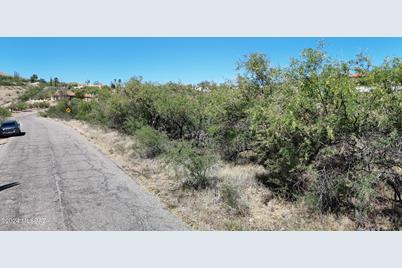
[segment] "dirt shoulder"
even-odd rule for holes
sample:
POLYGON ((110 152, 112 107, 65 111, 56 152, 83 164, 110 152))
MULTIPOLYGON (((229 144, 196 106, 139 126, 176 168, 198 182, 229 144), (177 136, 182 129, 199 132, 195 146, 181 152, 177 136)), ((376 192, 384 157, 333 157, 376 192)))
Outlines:
POLYGON ((309 211, 303 201, 292 203, 276 197, 265 187, 259 184, 255 179, 256 174, 263 171, 262 167, 253 165, 232 165, 224 163, 218 163, 213 173, 217 179, 217 184, 214 188, 200 191, 181 188, 181 173, 176 169, 168 165, 161 159, 142 159, 136 149, 137 145, 135 138, 127 136, 112 130, 90 125, 80 121, 74 120, 68 121, 58 120, 74 129, 98 147, 101 151, 107 155, 129 174, 138 179, 139 183, 147 190, 157 196, 167 207, 173 213, 179 217, 190 226, 197 230, 352 230, 356 229, 354 222, 345 217, 338 218, 330 215, 326 216, 316 214, 309 211))

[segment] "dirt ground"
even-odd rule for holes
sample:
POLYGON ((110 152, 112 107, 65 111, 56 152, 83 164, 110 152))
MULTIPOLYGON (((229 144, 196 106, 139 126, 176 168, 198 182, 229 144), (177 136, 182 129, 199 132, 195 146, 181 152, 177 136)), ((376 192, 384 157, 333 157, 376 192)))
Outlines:
POLYGON ((333 216, 325 216, 310 212, 303 201, 291 203, 276 197, 265 187, 259 184, 255 179, 255 174, 264 171, 262 167, 254 165, 233 165, 225 163, 218 163, 213 172, 217 180, 216 188, 204 190, 190 190, 181 188, 181 173, 174 168, 168 165, 161 159, 144 159, 139 156, 135 139, 112 130, 90 125, 75 120, 63 122, 76 130, 92 142, 134 178, 138 178, 141 185, 160 199, 171 211, 196 230, 356 230, 355 223, 346 217, 337 218, 333 216), (228 184, 235 195, 235 208, 224 198, 224 192, 228 184))
POLYGON ((24 87, 20 86, 0 86, 0 106, 3 105, 4 105, 15 100, 25 89, 24 87))

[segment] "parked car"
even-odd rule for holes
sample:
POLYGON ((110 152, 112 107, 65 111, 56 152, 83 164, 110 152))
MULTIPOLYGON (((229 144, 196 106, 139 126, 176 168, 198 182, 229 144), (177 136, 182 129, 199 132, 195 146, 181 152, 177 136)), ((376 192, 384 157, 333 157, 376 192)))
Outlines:
POLYGON ((17 120, 13 120, 13 119, 11 120, 7 120, 1 123, 0 130, 0 136, 4 137, 7 136, 20 135, 21 133, 21 129, 20 124, 17 120))

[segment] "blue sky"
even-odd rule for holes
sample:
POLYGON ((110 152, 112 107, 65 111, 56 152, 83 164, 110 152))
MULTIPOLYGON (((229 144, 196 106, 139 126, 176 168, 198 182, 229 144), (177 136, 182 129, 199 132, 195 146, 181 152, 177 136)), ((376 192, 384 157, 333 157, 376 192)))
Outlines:
POLYGON ((402 38, 0 38, 0 72, 12 73, 17 70, 21 76, 28 77, 34 73, 47 80, 51 77, 58 77, 63 81, 72 81, 83 82, 87 80, 109 83, 115 78, 126 80, 135 75, 143 76, 146 81, 164 82, 171 81, 189 83, 196 83, 206 80, 211 80, 219 82, 234 78, 236 74, 236 63, 244 55, 255 52, 265 53, 274 65, 286 66, 291 57, 296 57, 303 48, 315 47, 320 40, 324 40, 326 44, 326 49, 332 57, 346 60, 352 58, 356 53, 364 52, 370 55, 374 63, 378 64, 387 56, 402 56, 402 38))

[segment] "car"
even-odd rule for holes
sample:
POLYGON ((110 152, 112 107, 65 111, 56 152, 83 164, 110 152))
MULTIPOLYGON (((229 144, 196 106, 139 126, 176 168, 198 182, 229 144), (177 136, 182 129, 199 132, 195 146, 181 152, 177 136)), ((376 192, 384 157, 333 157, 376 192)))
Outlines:
POLYGON ((11 119, 12 120, 7 120, 1 123, 0 130, 0 136, 4 137, 8 136, 19 135, 21 134, 21 129, 20 124, 17 120, 11 119))

